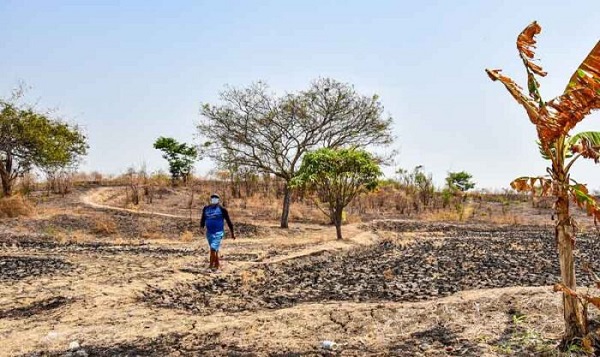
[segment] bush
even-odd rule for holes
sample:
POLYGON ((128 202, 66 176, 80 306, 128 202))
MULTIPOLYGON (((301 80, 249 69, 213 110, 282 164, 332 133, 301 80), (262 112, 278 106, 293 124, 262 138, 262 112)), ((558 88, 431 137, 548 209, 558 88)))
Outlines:
POLYGON ((12 218, 20 216, 29 216, 33 214, 34 210, 33 205, 22 196, 20 195, 15 195, 10 197, 0 198, 0 218, 12 218))

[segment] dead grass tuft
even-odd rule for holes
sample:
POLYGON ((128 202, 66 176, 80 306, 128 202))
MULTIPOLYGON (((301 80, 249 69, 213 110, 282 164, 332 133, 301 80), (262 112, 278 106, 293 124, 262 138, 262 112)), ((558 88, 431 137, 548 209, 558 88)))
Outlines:
POLYGON ((180 240, 184 242, 189 242, 193 241, 194 238, 194 234, 192 232, 185 230, 180 236, 180 240))
POLYGON ((112 235, 117 233, 117 226, 115 222, 111 218, 103 216, 99 216, 94 219, 94 226, 92 230, 92 233, 103 235, 112 235))
POLYGON ((459 221, 459 216, 455 211, 445 210, 440 210, 442 211, 432 212, 428 212, 421 215, 421 218, 426 221, 434 222, 447 221, 459 221))
POLYGON ((516 214, 504 214, 490 215, 484 214, 475 216, 472 207, 466 207, 462 214, 454 210, 443 210, 435 212, 428 212, 421 215, 420 218, 426 221, 433 222, 470 222, 474 221, 483 223, 496 224, 502 224, 519 225, 524 223, 524 218, 516 214))
POLYGON ((240 275, 242 286, 247 289, 249 289, 254 285, 261 282, 265 280, 265 275, 264 270, 260 269, 256 269, 258 270, 246 270, 241 272, 240 275))
POLYGON ((140 238, 155 240, 164 238, 164 234, 161 231, 161 223, 156 220, 152 220, 144 223, 144 225, 140 232, 140 238))
POLYGON ((391 269, 389 268, 383 271, 383 275, 385 280, 390 281, 394 279, 395 277, 394 271, 391 269))
POLYGON ((0 218, 12 218, 22 216, 31 216, 34 212, 34 208, 32 204, 21 195, 15 195, 13 196, 4 198, 0 198, 0 218))

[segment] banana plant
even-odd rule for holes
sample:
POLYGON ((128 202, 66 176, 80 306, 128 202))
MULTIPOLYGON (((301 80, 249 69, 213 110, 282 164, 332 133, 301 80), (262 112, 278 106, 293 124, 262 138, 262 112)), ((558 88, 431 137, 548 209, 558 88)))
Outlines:
MULTIPOLYGON (((527 94, 510 78, 502 74, 500 69, 486 69, 488 76, 494 81, 500 81, 517 102, 524 108, 530 120, 536 127, 538 144, 542 157, 550 162, 546 175, 533 177, 519 177, 510 184, 516 191, 530 191, 535 194, 552 196, 556 199, 554 207, 558 218, 555 231, 558 247, 561 275, 561 281, 556 290, 563 292, 563 299, 565 330, 563 340, 565 344, 575 340, 589 339, 587 308, 583 309, 577 294, 573 252, 575 243, 575 230, 576 224, 570 213, 570 200, 582 208, 597 222, 600 218, 600 203, 589 193, 586 185, 577 182, 570 177, 570 171, 574 163, 582 158, 594 160, 597 164, 600 158, 600 132, 583 132, 576 134, 571 133, 575 126, 594 110, 600 109, 600 40, 570 78, 564 92, 556 98, 546 101, 541 97, 539 78, 547 75, 535 58, 536 36, 542 31, 538 22, 533 22, 517 36, 517 50, 527 72, 527 94)), ((600 307, 599 300, 590 300, 595 304, 600 307)))

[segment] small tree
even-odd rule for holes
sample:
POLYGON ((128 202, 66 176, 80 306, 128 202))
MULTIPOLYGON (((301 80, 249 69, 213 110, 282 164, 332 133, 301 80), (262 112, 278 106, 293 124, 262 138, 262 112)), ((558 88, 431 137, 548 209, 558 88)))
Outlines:
MULTIPOLYGON (((417 165, 411 173, 407 169, 398 168, 395 173, 398 175, 399 181, 403 188, 408 194, 415 195, 418 200, 425 208, 429 206, 434 196, 435 190, 433 183, 432 174, 426 174, 422 165, 417 165)), ((418 211, 418 205, 415 201, 415 207, 418 211)))
POLYGON ((580 157, 593 159, 597 163, 600 157, 600 133, 586 132, 571 136, 570 131, 593 110, 600 109, 600 41, 592 50, 570 79, 563 93, 555 99, 544 101, 541 96, 539 83, 536 77, 547 75, 538 64, 534 63, 535 36, 541 32, 541 28, 535 21, 521 32, 517 39, 517 49, 526 69, 529 95, 525 95, 517 84, 511 79, 501 74, 499 70, 485 70, 491 79, 502 83, 517 102, 525 108, 531 122, 536 126, 540 149, 543 156, 549 160, 551 165, 547 170, 549 176, 539 177, 521 177, 512 182, 510 186, 519 191, 529 191, 543 195, 549 195, 555 198, 555 209, 558 218, 555 231, 558 249, 562 284, 557 285, 557 290, 563 291, 563 302, 565 327, 564 342, 568 343, 576 339, 589 341, 587 315, 578 302, 591 303, 600 307, 600 298, 589 298, 576 292, 576 282, 574 258, 575 232, 576 224, 570 214, 569 199, 573 199, 578 205, 585 208, 596 220, 600 218, 600 208, 594 197, 589 194, 585 185, 578 183, 570 177, 570 169, 580 157))
POLYGON ((154 144, 154 148, 162 151, 163 153, 162 157, 168 161, 170 171, 173 185, 179 180, 182 179, 185 185, 192 170, 194 162, 198 159, 198 152, 196 148, 185 143, 180 143, 173 138, 167 137, 159 137, 154 144))
POLYGON ((446 178, 446 184, 449 190, 456 191, 464 192, 475 187, 475 183, 471 181, 472 175, 463 170, 459 172, 449 172, 446 178))
POLYGON ((305 185, 308 190, 315 192, 318 198, 317 206, 332 220, 336 227, 337 239, 342 239, 341 227, 343 210, 359 193, 376 189, 378 180, 382 173, 376 160, 366 151, 354 149, 334 149, 324 148, 305 154, 297 175, 293 181, 293 186, 305 185), (322 203, 326 204, 324 209, 322 203))
POLYGON ((205 119, 198 126, 200 135, 208 140, 205 144, 211 157, 218 163, 225 163, 227 167, 245 168, 277 177, 285 182, 280 223, 281 228, 287 228, 291 199, 290 183, 295 175, 302 158, 306 152, 324 147, 335 148, 350 146, 364 147, 370 145, 384 145, 392 142, 391 118, 386 115, 377 95, 367 96, 357 93, 351 85, 326 78, 322 78, 313 82, 308 90, 279 97, 272 95, 264 83, 259 82, 246 88, 227 88, 220 96, 223 103, 217 106, 204 104, 201 113, 205 119))
POLYGON ((88 147, 85 137, 78 126, 69 124, 37 111, 31 106, 19 105, 18 101, 22 96, 22 91, 18 91, 11 99, 7 100, 0 99, 0 179, 2 187, 2 192, 6 197, 12 194, 14 182, 20 176, 36 167, 46 171, 51 169, 57 170, 76 166, 81 156, 86 155, 88 147))

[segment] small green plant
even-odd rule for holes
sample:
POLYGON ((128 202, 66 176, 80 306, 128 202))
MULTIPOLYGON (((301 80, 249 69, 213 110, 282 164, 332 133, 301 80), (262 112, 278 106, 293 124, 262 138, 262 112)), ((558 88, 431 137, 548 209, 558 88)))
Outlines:
POLYGON ((512 316, 512 320, 514 325, 517 326, 521 325, 526 319, 527 318, 526 315, 517 313, 512 316))
POLYGON ((566 352, 573 353, 578 353, 583 352, 583 351, 582 347, 575 343, 572 343, 567 346, 566 352))
POLYGON ((552 352, 554 348, 552 341, 544 339, 540 333, 534 329, 526 326, 527 316, 518 312, 516 312, 511 315, 511 323, 509 326, 509 335, 501 340, 503 341, 496 346, 496 351, 501 354, 510 355, 519 355, 544 354, 552 352))
POLYGON ((455 209, 459 219, 459 221, 463 221, 464 217, 465 210, 465 206, 461 201, 457 201, 455 205, 455 209))
POLYGON ((449 206, 454 196, 453 192, 450 189, 446 188, 443 190, 442 191, 442 204, 443 208, 445 208, 449 206))

